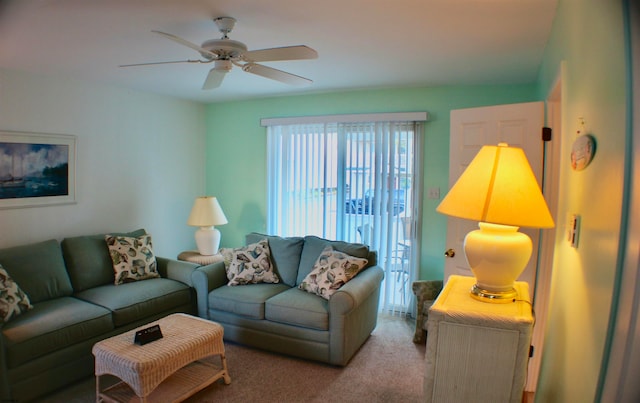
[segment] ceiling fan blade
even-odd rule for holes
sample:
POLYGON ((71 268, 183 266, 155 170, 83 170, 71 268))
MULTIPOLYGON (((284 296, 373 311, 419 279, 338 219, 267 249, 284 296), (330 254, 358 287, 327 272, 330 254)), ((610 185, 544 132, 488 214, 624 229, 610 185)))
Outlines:
POLYGON ((193 49, 197 51, 205 57, 210 58, 217 58, 218 55, 191 42, 169 33, 153 30, 152 32, 159 34, 176 42, 193 49))
POLYGON ((191 60, 178 60, 176 61, 171 61, 153 62, 141 63, 129 64, 119 65, 119 67, 133 67, 139 66, 156 65, 165 64, 186 63, 208 63, 211 61, 191 60))
POLYGON ((313 81, 309 79, 289 73, 269 67, 263 65, 252 63, 246 63, 242 68, 243 71, 251 73, 267 78, 279 81, 287 84, 294 85, 298 86, 311 84, 313 81))
POLYGON ((282 61, 289 60, 297 60, 316 59, 318 56, 317 52, 313 49, 303 45, 298 46, 293 46, 273 48, 249 51, 242 53, 242 59, 248 62, 282 61))
POLYGON ((222 70, 217 70, 214 68, 210 70, 202 88, 204 90, 208 90, 218 88, 221 84, 227 72, 228 71, 222 70))

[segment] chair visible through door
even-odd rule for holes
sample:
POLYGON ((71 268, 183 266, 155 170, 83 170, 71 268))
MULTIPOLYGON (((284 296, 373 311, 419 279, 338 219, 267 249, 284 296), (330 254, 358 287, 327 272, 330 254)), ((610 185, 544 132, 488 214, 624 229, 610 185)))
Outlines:
POLYGON ((412 217, 401 217, 401 229, 402 239, 398 239, 397 243, 397 247, 394 251, 392 257, 392 267, 391 272, 395 274, 395 281, 400 285, 398 290, 401 294, 401 297, 403 304, 407 295, 407 287, 410 277, 411 246, 412 228, 412 217))

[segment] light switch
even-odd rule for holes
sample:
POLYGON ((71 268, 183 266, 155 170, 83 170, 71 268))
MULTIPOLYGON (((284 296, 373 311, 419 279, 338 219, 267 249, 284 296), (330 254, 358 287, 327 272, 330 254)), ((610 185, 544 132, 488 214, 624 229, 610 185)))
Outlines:
POLYGON ((567 239, 571 246, 571 247, 576 248, 578 247, 579 234, 580 230, 580 223, 581 219, 580 215, 576 214, 570 214, 567 229, 567 239))

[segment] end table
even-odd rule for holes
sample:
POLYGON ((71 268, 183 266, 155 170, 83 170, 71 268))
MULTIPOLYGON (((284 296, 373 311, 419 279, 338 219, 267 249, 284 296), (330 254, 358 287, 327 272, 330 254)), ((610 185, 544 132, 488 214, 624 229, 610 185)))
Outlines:
POLYGON ((197 251, 183 251, 177 256, 178 260, 191 262, 196 263, 202 265, 206 265, 214 263, 223 261, 224 259, 222 255, 218 253, 213 255, 202 255, 197 251))
POLYGON ((514 285, 519 297, 512 303, 493 304, 475 300, 470 295, 470 289, 476 281, 473 277, 452 275, 429 311, 425 360, 426 364, 424 382, 425 402, 462 402, 477 401, 521 403, 526 379, 533 322, 534 324, 527 283, 518 281, 514 285))

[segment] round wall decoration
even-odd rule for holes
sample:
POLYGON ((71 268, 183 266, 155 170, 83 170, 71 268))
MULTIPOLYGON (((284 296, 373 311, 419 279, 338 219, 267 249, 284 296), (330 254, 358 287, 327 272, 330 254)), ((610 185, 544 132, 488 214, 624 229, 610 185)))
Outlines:
POLYGON ((571 155, 571 165, 573 170, 580 171, 587 167, 594 157, 596 150, 596 145, 595 138, 589 134, 577 137, 572 146, 571 155))

